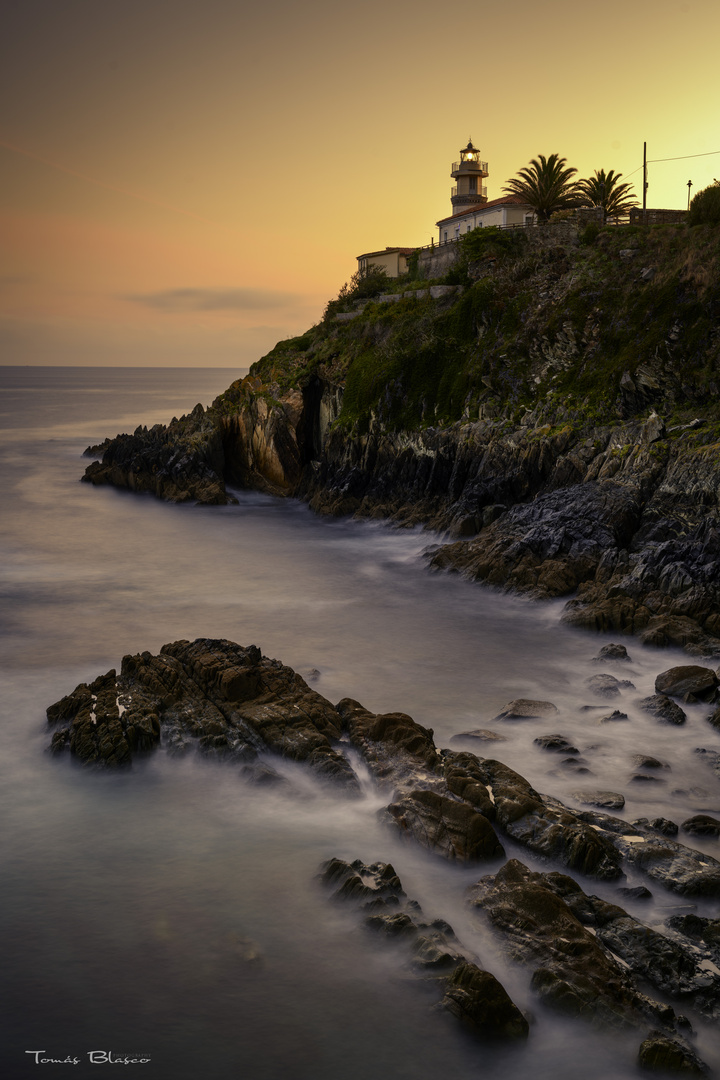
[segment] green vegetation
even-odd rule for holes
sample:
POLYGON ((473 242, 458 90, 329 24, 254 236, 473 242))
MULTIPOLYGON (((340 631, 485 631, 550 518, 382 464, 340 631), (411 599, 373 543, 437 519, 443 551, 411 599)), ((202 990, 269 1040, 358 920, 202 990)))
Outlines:
POLYGON ((581 196, 582 204, 591 207, 602 208, 606 216, 614 216, 621 215, 637 205, 637 200, 630 195, 632 185, 628 183, 619 183, 622 174, 616 174, 613 169, 607 173, 602 169, 596 171, 593 177, 578 181, 577 189, 581 196))
POLYGON ((720 225, 720 182, 715 181, 715 183, 697 193, 691 201, 688 217, 688 223, 692 226, 705 224, 710 225, 720 225))
MULTIPOLYGON (((247 392, 266 392, 273 400, 290 387, 304 388, 315 375, 345 387, 339 424, 348 430, 366 432, 374 416, 391 430, 410 430, 482 417, 514 424, 529 410, 535 424, 591 426, 648 414, 654 407, 667 419, 699 412, 709 423, 720 416, 720 304, 720 230, 666 225, 585 229, 580 246, 554 239, 544 231, 477 229, 458 243, 459 258, 444 281, 452 287, 433 300, 426 282, 367 274, 354 278, 328 306, 324 320, 301 336, 280 343, 252 368, 247 392), (381 301, 381 295, 394 293, 396 298, 381 301)), ((222 401, 223 409, 237 407, 245 390, 231 388, 222 401)))
POLYGON ((511 194, 519 195, 532 207, 541 223, 547 222, 554 212, 578 205, 577 187, 572 179, 578 170, 567 166, 567 160, 553 153, 548 159, 540 154, 538 159, 532 159, 528 167, 520 170, 517 176, 506 183, 503 190, 511 194))

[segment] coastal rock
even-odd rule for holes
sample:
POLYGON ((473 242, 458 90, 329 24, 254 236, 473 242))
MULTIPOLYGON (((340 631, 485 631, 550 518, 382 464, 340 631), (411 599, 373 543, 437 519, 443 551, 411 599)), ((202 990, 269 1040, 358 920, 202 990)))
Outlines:
POLYGON ((477 1035, 488 1039, 526 1039, 528 1034, 528 1023, 495 977, 473 964, 466 963, 457 967, 450 979, 442 1003, 443 1007, 477 1035))
POLYGON ((507 737, 488 729, 475 729, 470 731, 459 733, 451 737, 450 742, 502 742, 507 741, 507 737))
POLYGON ((666 1075, 696 1076, 705 1077, 709 1075, 709 1069, 699 1058, 685 1040, 678 1037, 671 1038, 656 1029, 642 1042, 638 1056, 638 1065, 645 1070, 666 1075))
POLYGON ((687 718, 685 713, 680 706, 665 694, 658 693, 636 702, 637 706, 644 711, 649 713, 659 719, 678 725, 684 724, 687 718))
POLYGON ((614 697, 618 695, 622 689, 633 688, 633 684, 627 680, 620 680, 609 674, 598 674, 587 679, 586 684, 593 694, 602 697, 614 697))
POLYGON ((487 818, 467 804, 441 795, 429 790, 410 791, 401 799, 390 804, 384 812, 388 814, 403 834, 409 834, 422 846, 441 855, 450 861, 466 865, 504 856, 504 850, 487 818))
POLYGON ((671 668, 657 676, 655 683, 656 693, 678 698, 685 703, 712 700, 715 696, 719 681, 717 675, 713 669, 696 665, 688 665, 671 668))
POLYGON ((431 785, 440 779, 440 758, 434 743, 432 730, 422 727, 405 713, 373 714, 353 699, 343 699, 335 706, 354 747, 359 751, 374 776, 379 782, 397 787, 409 785, 415 787, 420 786, 419 781, 426 781, 431 785))
POLYGON ((624 645, 611 643, 602 647, 597 656, 593 658, 593 661, 598 663, 611 661, 630 662, 631 659, 624 645))
POLYGON ((556 752, 571 754, 578 754, 580 751, 568 741, 566 737, 560 734, 552 734, 538 737, 533 740, 534 744, 545 750, 556 752))
POLYGON ((316 773, 353 794, 359 794, 359 781, 343 755, 335 748, 342 734, 342 718, 328 701, 307 686, 300 676, 277 661, 263 657, 256 646, 242 647, 222 638, 168 643, 155 657, 148 652, 124 657, 119 677, 113 670, 89 686, 83 685, 47 710, 49 724, 59 727, 52 739, 53 751, 67 750, 82 763, 110 767, 130 764, 134 754, 156 748, 162 740, 169 749, 182 750, 194 745, 200 752, 226 758, 250 767, 262 750, 308 764, 316 773))
POLYGON ((481 968, 474 957, 463 948, 449 924, 441 919, 427 921, 418 902, 408 899, 393 867, 389 864, 378 863, 367 865, 358 860, 350 863, 334 857, 321 868, 320 881, 331 888, 333 900, 354 903, 363 918, 365 926, 376 933, 379 939, 400 940, 405 946, 409 968, 424 977, 433 976, 444 995, 440 1004, 480 1038, 493 1041, 525 1039, 528 1033, 527 1021, 495 977, 481 968))
POLYGON ((478 761, 478 771, 486 786, 491 790, 497 822, 506 834, 535 853, 550 858, 564 866, 598 878, 612 880, 621 876, 621 856, 612 842, 561 803, 541 795, 520 775, 500 762, 490 759, 478 761))
POLYGON ((484 877, 467 891, 471 908, 486 918, 502 939, 511 958, 532 970, 531 986, 540 999, 553 1009, 605 1026, 620 1028, 645 1025, 649 1019, 671 1030, 675 1019, 673 1010, 643 995, 629 973, 597 939, 595 927, 589 929, 581 922, 594 923, 591 901, 573 879, 561 874, 534 873, 516 859, 511 859, 493 876, 484 877))
POLYGON ((579 802, 584 805, 595 806, 608 809, 619 810, 623 808, 625 804, 625 799, 623 795, 615 792, 598 790, 580 790, 573 793, 573 797, 579 802))
POLYGON ((684 831, 694 835, 716 837, 720 836, 720 820, 708 815, 699 814, 692 817, 682 823, 681 827, 684 831))
POLYGON ((515 699, 506 705, 503 709, 493 720, 535 719, 556 714, 558 710, 556 706, 551 702, 528 699, 515 699))

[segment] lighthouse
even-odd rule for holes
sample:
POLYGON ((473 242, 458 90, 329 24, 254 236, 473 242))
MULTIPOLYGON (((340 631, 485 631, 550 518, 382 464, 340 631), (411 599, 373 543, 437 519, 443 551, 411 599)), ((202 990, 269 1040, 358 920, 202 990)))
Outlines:
POLYGON ((452 163, 451 177, 458 182, 451 190, 452 215, 467 210, 476 205, 483 205, 487 203, 487 189, 481 181, 489 176, 488 163, 480 160, 480 152, 469 139, 467 146, 460 151, 460 161, 452 163))

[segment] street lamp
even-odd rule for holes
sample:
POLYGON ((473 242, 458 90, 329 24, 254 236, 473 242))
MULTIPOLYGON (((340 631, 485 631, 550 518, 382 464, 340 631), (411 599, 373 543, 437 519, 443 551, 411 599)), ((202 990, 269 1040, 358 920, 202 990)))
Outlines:
POLYGON ((687 184, 688 190, 688 196, 687 209, 689 210, 690 206, 691 196, 691 189, 693 185, 693 183, 690 179, 687 184))

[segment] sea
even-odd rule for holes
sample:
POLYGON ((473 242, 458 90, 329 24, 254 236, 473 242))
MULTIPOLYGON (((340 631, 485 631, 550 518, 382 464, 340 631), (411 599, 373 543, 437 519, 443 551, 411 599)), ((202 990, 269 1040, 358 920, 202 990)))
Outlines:
MULTIPOLYGON (((364 798, 350 801, 317 785, 301 766, 282 763, 291 794, 246 784, 235 767, 193 755, 177 758, 158 751, 125 772, 94 771, 50 755, 46 708, 80 684, 121 665, 122 655, 158 649, 171 640, 216 637, 253 645, 303 674, 330 702, 351 696, 373 711, 404 711, 433 730, 440 748, 463 731, 489 727, 505 739, 479 747, 573 807, 578 789, 609 789, 625 796, 624 818, 665 816, 679 823, 695 813, 720 813, 719 782, 694 752, 697 746, 720 751, 720 734, 706 722, 707 706, 689 706, 684 727, 660 723, 636 707, 661 671, 688 658, 626 640, 631 662, 610 669, 593 659, 613 637, 571 629, 561 622, 562 602, 534 603, 429 568, 426 551, 443 537, 382 522, 318 517, 299 501, 237 491, 237 506, 166 505, 152 497, 82 484, 86 446, 142 424, 153 425, 208 403, 244 370, 3 367, 0 372, 1 721, 2 887, 2 1075, 9 1078, 102 1075, 98 1068, 119 1063, 131 1077, 165 1080, 529 1080, 632 1080, 641 1032, 608 1035, 546 1011, 531 995, 529 970, 508 961, 499 942, 465 907, 465 889, 498 864, 461 869, 399 839, 377 815, 389 799, 365 777, 364 798), (332 857, 393 862, 406 891, 430 918, 443 918, 532 1019, 527 1046, 510 1048, 479 1043, 437 1006, 437 988, 409 971, 402 947, 384 945, 362 927, 355 912, 330 901, 316 878, 322 863, 332 857), (607 707, 625 712, 628 719, 602 723, 586 680, 605 670, 634 684, 607 707), (515 698, 550 700, 560 710, 552 720, 495 721, 504 704, 515 698), (571 765, 534 743, 540 735, 558 733, 575 745, 582 762, 571 765), (649 753, 662 763, 639 781, 636 759, 649 753)), ((651 901, 622 901, 638 917, 658 928, 673 913, 717 914, 709 901, 688 900, 653 886, 651 901)), ((717 1034, 699 1023, 695 1045, 706 1061, 720 1068, 717 1034)), ((579 879, 585 890, 618 901, 617 885, 579 879)), ((536 870, 550 868, 508 842, 508 852, 536 870)), ((717 840, 694 838, 693 845, 718 858, 717 840)))

